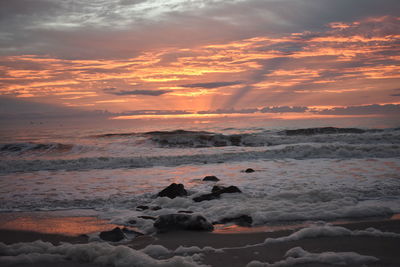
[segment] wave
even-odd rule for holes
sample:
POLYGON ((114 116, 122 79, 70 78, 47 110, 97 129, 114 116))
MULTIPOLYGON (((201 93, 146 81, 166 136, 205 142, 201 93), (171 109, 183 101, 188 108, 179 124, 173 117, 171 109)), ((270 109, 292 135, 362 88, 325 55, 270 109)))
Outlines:
POLYGON ((16 153, 37 152, 64 152, 69 151, 73 148, 73 144, 51 143, 36 143, 29 142, 25 143, 14 143, 0 144, 0 150, 1 152, 10 153, 16 153))
POLYGON ((362 134, 368 132, 380 132, 384 130, 376 129, 371 129, 367 130, 356 128, 346 128, 326 127, 319 127, 317 128, 308 128, 289 130, 285 130, 281 133, 283 133, 287 135, 306 135, 327 134, 349 134, 347 133, 354 134, 362 134))
POLYGON ((203 131, 188 131, 184 130, 164 131, 157 131, 142 133, 110 133, 96 136, 96 137, 107 138, 113 137, 122 138, 129 138, 140 137, 148 140, 159 147, 168 148, 194 148, 235 146, 254 147, 270 146, 288 144, 311 143, 330 143, 339 142, 351 144, 368 144, 372 143, 391 144, 400 144, 400 134, 394 130, 390 130, 347 128, 324 127, 322 128, 310 128, 289 130, 277 131, 262 131, 251 133, 225 134, 203 131))
POLYGON ((333 144, 324 145, 318 144, 303 144, 299 145, 295 145, 275 147, 267 150, 229 153, 203 154, 166 156, 138 157, 92 157, 73 159, 35 160, 4 160, 0 162, 0 173, 24 172, 46 170, 79 170, 102 169, 129 168, 141 168, 157 166, 174 166, 194 164, 208 164, 238 161, 262 159, 286 159, 284 158, 299 159, 328 158, 391 158, 400 157, 400 145, 389 144, 385 145, 380 144, 376 145, 371 144, 367 145, 333 144))

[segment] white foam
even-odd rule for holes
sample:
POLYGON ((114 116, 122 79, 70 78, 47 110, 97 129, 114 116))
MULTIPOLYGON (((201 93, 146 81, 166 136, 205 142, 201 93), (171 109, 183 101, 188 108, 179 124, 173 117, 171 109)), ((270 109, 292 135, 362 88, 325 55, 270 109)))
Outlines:
POLYGON ((300 247, 296 247, 287 251, 285 255, 286 259, 270 264, 257 261, 253 261, 246 265, 246 267, 276 267, 293 266, 299 264, 304 264, 317 263, 347 266, 358 265, 374 262, 378 261, 379 259, 375 257, 371 256, 361 255, 357 253, 353 252, 333 252, 311 253, 306 251, 300 247))
POLYGON ((343 227, 339 226, 324 225, 322 226, 317 225, 315 226, 307 227, 299 230, 287 236, 275 238, 269 238, 265 239, 264 243, 265 245, 269 244, 300 240, 301 239, 321 237, 344 236, 362 236, 385 237, 392 237, 399 238, 400 234, 391 232, 383 232, 377 229, 372 228, 368 228, 365 230, 355 230, 353 231, 343 227))
POLYGON ((0 254, 3 255, 0 259, 0 264, 14 264, 40 262, 57 262, 61 260, 69 260, 77 262, 82 262, 119 267, 138 266, 149 267, 193 267, 204 266, 194 261, 199 259, 198 254, 194 257, 188 257, 174 256, 167 259, 157 260, 145 253, 146 251, 153 256, 164 256, 168 250, 164 248, 152 246, 147 248, 143 251, 135 250, 129 247, 121 245, 115 246, 105 243, 72 244, 66 243, 56 246, 50 243, 41 241, 36 241, 29 243, 20 243, 8 245, 0 243, 0 254))
POLYGON ((79 209, 88 208, 94 209, 100 214, 101 218, 108 219, 113 223, 138 227, 140 231, 147 233, 154 231, 152 220, 146 220, 137 217, 144 215, 155 217, 184 210, 203 215, 208 221, 213 222, 242 215, 252 216, 254 226, 277 222, 311 220, 322 220, 329 221, 344 218, 359 218, 377 216, 390 216, 394 213, 400 213, 400 158, 380 159, 356 159, 256 160, 215 164, 189 165, 174 167, 160 167, 132 169, 99 170, 83 171, 42 171, 34 173, 16 173, 2 176, 0 180, 0 211, 31 210, 79 209), (191 201, 193 197, 210 192, 214 183, 200 181, 206 175, 215 175, 221 179, 217 184, 226 186, 234 185, 240 188, 243 194, 222 194, 220 199, 200 202, 191 201), (157 193, 173 182, 184 184, 189 193, 188 197, 171 199, 167 198, 153 198, 157 193), (138 205, 161 206, 160 210, 135 211, 138 205), (257 172, 246 174, 241 171, 250 167, 257 172), (128 225, 129 220, 135 220, 137 225, 128 225))
POLYGON ((150 256, 157 259, 168 257, 172 255, 173 254, 171 250, 168 249, 163 246, 159 245, 149 245, 144 248, 139 251, 141 251, 150 256))
POLYGON ((330 158, 366 158, 370 157, 383 158, 400 157, 400 145, 396 144, 356 144, 358 145, 335 143, 331 144, 305 143, 307 144, 284 145, 280 145, 266 149, 247 149, 243 151, 230 152, 223 149, 217 150, 210 150, 203 154, 191 150, 192 154, 184 153, 184 155, 149 155, 138 157, 127 156, 125 157, 118 156, 106 157, 102 156, 90 157, 84 157, 69 159, 38 159, 30 160, 26 159, 4 160, 0 163, 0 173, 27 172, 46 170, 79 170, 102 169, 133 168, 138 168, 158 166, 177 166, 181 165, 194 164, 226 162, 236 162, 246 160, 269 159, 284 159, 288 158, 293 159, 330 158))

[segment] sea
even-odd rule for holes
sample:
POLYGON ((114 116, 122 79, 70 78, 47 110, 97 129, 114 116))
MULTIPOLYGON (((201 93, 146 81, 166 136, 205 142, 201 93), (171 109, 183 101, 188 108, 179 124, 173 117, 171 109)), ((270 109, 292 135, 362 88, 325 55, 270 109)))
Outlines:
POLYGON ((400 128, 364 127, 339 127, 335 125, 320 125, 316 127, 302 127, 298 125, 275 125, 258 121, 257 126, 243 119, 235 123, 222 120, 211 122, 207 121, 135 120, 66 124, 62 121, 53 124, 32 122, 21 126, 3 127, 0 133, 0 213, 77 211, 97 216, 113 224, 131 226, 144 233, 154 233, 153 221, 146 216, 156 217, 160 215, 181 212, 190 212, 203 215, 209 222, 217 222, 246 215, 252 218, 251 226, 286 225, 319 221, 361 220, 369 218, 388 218, 400 213, 400 128), (194 197, 209 193, 214 185, 238 187, 242 193, 222 194, 220 198, 201 202, 192 201, 194 197), (157 197, 157 193, 172 183, 182 183, 188 192, 188 196, 175 198, 157 197), (218 176, 219 182, 203 181, 204 176, 218 176), (255 172, 244 172, 250 168, 255 172))

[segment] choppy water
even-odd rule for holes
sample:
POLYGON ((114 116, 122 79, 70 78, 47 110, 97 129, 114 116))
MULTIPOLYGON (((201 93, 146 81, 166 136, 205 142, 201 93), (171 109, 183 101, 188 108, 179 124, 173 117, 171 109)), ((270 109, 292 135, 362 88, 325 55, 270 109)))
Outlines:
POLYGON ((181 210, 190 210, 202 214, 211 221, 245 214, 252 216, 254 225, 303 220, 333 220, 343 218, 358 218, 374 216, 384 216, 400 212, 400 129, 321 128, 292 131, 283 129, 259 128, 226 128, 208 127, 180 130, 170 128, 157 130, 144 128, 138 129, 53 129, 29 131, 5 131, 1 133, 0 148, 0 211, 11 211, 77 209, 88 208, 97 210, 102 217, 117 223, 127 224, 129 220, 136 220, 138 227, 145 231, 151 231, 152 221, 137 218, 142 215, 156 216, 181 210), (221 199, 196 203, 191 198, 209 192, 214 184, 200 180, 207 175, 215 175, 221 179, 219 185, 236 185, 242 190, 243 194, 224 194, 221 199), (156 193, 172 182, 183 183, 190 193, 189 197, 172 199, 153 197, 156 193), (161 206, 160 210, 136 211, 138 205, 161 206), (256 169, 255 173, 243 173, 246 168, 256 169))

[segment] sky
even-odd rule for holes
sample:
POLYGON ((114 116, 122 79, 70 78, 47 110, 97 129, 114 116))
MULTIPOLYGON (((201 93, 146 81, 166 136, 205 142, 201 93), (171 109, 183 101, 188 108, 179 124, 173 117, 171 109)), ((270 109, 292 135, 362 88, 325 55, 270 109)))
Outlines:
POLYGON ((27 115, 40 117, 61 115, 100 114, 116 119, 146 117, 259 116, 278 113, 282 118, 327 117, 392 117, 400 123, 400 4, 397 0, 160 0, 2 0, 0 5, 0 118, 16 118, 27 115))

